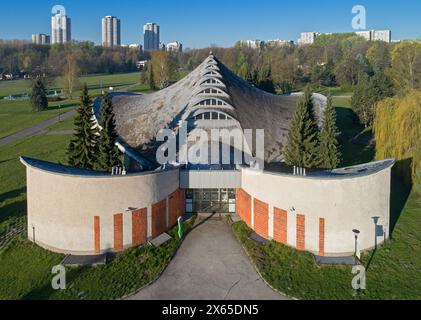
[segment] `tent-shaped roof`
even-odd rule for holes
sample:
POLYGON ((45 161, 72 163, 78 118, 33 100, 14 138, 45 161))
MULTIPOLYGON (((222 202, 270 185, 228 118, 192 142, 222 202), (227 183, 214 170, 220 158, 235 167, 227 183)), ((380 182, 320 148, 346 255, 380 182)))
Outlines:
MULTIPOLYGON (((119 93, 112 98, 116 117, 117 130, 122 140, 131 147, 140 150, 145 150, 145 146, 153 147, 155 138, 160 130, 166 128, 176 129, 181 120, 189 119, 199 108, 217 109, 226 113, 238 120, 243 129, 265 129, 265 160, 269 162, 280 159, 288 135, 290 123, 299 95, 274 95, 261 90, 238 77, 211 54, 196 69, 183 79, 169 87, 154 93, 141 95, 119 93)), ((320 113, 322 103, 316 99, 316 113, 320 113)), ((97 101, 96 106, 96 112, 99 104, 97 101)))

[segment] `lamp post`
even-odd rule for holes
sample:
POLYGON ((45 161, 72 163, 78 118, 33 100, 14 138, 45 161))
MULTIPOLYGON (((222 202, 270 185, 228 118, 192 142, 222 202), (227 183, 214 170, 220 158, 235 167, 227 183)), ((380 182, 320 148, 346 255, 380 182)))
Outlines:
POLYGON ((353 230, 353 231, 355 239, 355 262, 357 265, 357 258, 359 261, 360 257, 360 253, 358 243, 358 236, 360 235, 360 231, 356 229, 353 230))

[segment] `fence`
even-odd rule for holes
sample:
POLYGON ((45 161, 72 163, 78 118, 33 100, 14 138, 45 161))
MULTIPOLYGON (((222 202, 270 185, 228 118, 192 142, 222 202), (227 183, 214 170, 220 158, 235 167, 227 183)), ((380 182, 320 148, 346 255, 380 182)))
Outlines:
POLYGON ((27 221, 26 217, 24 217, 19 219, 15 222, 8 226, 4 232, 0 234, 0 250, 1 250, 6 247, 9 243, 21 235, 25 236, 27 232, 27 221))

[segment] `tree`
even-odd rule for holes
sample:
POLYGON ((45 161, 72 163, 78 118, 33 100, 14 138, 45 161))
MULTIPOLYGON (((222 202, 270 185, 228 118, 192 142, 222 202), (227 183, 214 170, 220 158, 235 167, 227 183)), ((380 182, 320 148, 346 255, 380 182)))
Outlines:
POLYGON ((374 116, 374 108, 376 103, 386 97, 389 97, 393 95, 392 84, 388 77, 378 71, 373 77, 363 74, 354 90, 354 94, 351 101, 352 108, 357 115, 363 125, 367 128, 372 127, 374 116))
POLYGON ((40 111, 45 110, 48 106, 48 102, 46 90, 44 83, 44 81, 39 77, 37 77, 33 84, 31 98, 31 104, 34 111, 40 111))
POLYGON ((387 98, 378 103, 376 107, 374 126, 374 131, 376 142, 376 159, 381 160, 389 158, 394 158, 397 160, 396 169, 401 178, 409 184, 421 184, 421 91, 417 90, 412 92, 404 97, 399 97, 387 98))
POLYGON ((157 84, 160 89, 167 87, 171 81, 175 79, 176 75, 176 66, 172 56, 170 53, 162 51, 155 51, 151 53, 151 60, 150 64, 152 65, 152 72, 155 85, 157 84))
POLYGON ((65 91, 68 98, 72 99, 73 97, 74 92, 80 87, 80 84, 78 78, 80 71, 78 63, 76 53, 72 53, 67 55, 64 69, 63 80, 64 91, 65 91))
POLYGON ((333 105, 331 96, 328 96, 327 104, 324 113, 324 118, 322 127, 320 131, 319 138, 319 147, 318 152, 319 164, 321 168, 328 169, 333 169, 337 168, 341 161, 341 154, 339 150, 339 144, 337 138, 339 134, 336 122, 336 111, 333 105))
POLYGON ((87 85, 85 83, 81 99, 81 103, 78 109, 78 113, 75 119, 74 124, 76 132, 68 147, 69 165, 80 168, 87 169, 94 169, 96 164, 98 150, 97 147, 98 132, 96 123, 92 109, 91 100, 88 91, 87 85))
POLYGON ((306 168, 314 168, 318 166, 317 152, 318 146, 318 137, 319 129, 315 117, 314 107, 312 99, 312 95, 309 89, 306 89, 305 93, 298 103, 292 120, 290 126, 290 131, 287 144, 284 150, 285 161, 288 165, 306 168))
POLYGON ((112 101, 107 93, 102 99, 100 115, 100 120, 99 122, 101 129, 98 141, 98 150, 99 152, 97 166, 98 169, 107 171, 111 172, 112 168, 118 166, 120 163, 119 155, 119 151, 116 145, 117 137, 116 127, 114 114, 113 110, 112 101))
POLYGON ((421 88, 421 41, 403 41, 395 47, 392 53, 392 66, 390 71, 390 75, 394 82, 395 86, 398 90, 398 91, 404 95, 412 90, 421 88))
POLYGON ((152 63, 149 62, 147 68, 147 78, 149 86, 151 90, 155 90, 156 89, 156 85, 155 83, 153 67, 152 63))

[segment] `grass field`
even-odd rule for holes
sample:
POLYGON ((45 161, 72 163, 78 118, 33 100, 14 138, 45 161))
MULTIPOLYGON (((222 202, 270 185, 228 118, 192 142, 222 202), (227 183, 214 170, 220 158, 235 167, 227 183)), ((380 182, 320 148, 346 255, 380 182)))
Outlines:
MULTIPOLYGON (((79 79, 81 84, 87 83, 89 89, 93 90, 93 94, 99 94, 101 88, 106 89, 113 87, 117 89, 135 84, 139 82, 140 76, 138 72, 131 73, 117 74, 107 75, 92 75, 84 76, 79 79)), ((0 99, 6 96, 21 94, 26 93, 30 93, 31 89, 31 80, 16 80, 14 81, 0 81, 0 99)), ((62 78, 58 77, 52 81, 51 89, 55 89, 62 88, 62 78)))
MULTIPOLYGON (((81 92, 75 92, 73 100, 67 100, 59 102, 50 102, 48 110, 37 112, 32 111, 29 101, 11 101, 2 99, 2 96, 30 92, 30 81, 22 80, 15 81, 0 81, 0 139, 7 136, 40 123, 46 120, 54 117, 61 113, 68 111, 74 108, 78 105, 78 97, 81 92)), ((116 90, 131 86, 139 92, 143 92, 148 90, 148 86, 142 86, 138 85, 139 79, 139 73, 135 73, 108 75, 98 75, 82 77, 79 82, 83 83, 86 82, 89 87, 91 96, 94 97, 102 93, 102 89, 107 90, 112 87, 116 90)), ((61 80, 57 79, 55 85, 59 86, 61 80)))
POLYGON ((357 116, 351 108, 350 98, 334 98, 333 102, 336 108, 337 116, 337 124, 341 134, 338 139, 341 145, 342 157, 342 161, 341 166, 344 167, 373 161, 375 156, 375 148, 374 144, 359 142, 358 138, 356 142, 354 139, 358 137, 364 141, 369 141, 372 139, 372 135, 371 131, 365 129, 363 125, 361 125, 357 116))

